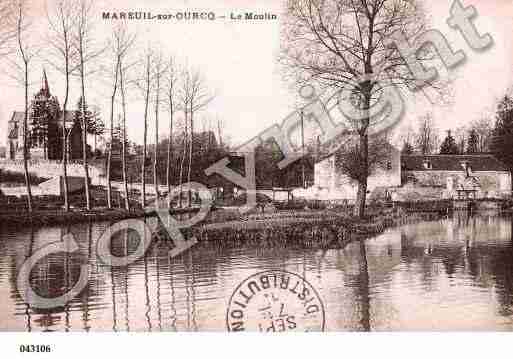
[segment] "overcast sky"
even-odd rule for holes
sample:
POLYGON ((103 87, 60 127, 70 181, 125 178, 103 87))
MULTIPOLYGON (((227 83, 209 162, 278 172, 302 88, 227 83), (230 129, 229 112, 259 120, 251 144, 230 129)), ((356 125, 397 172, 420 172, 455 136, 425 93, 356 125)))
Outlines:
MULTIPOLYGON (((278 15, 278 20, 254 22, 222 20, 191 22, 166 21, 128 22, 130 28, 138 33, 139 43, 143 45, 149 41, 159 45, 166 55, 174 55, 179 59, 197 67, 203 72, 209 85, 216 93, 216 98, 206 111, 198 116, 198 120, 219 118, 224 121, 226 133, 230 136, 234 145, 241 143, 273 124, 280 122, 293 109, 295 97, 283 82, 275 59, 279 51, 279 15, 282 10, 283 0, 193 0, 189 1, 149 0, 115 0, 98 2, 98 39, 106 39, 114 22, 101 20, 101 11, 125 10, 130 11, 150 11, 154 14, 181 11, 214 11, 218 16, 249 11, 274 13, 278 15)), ((457 32, 449 28, 446 23, 452 1, 442 0, 430 0, 425 2, 430 14, 432 27, 441 31, 449 40, 453 48, 465 51, 468 61, 452 73, 455 77, 453 102, 449 107, 432 106, 424 97, 408 103, 402 127, 415 122, 416 117, 428 111, 433 111, 436 122, 441 131, 459 126, 478 118, 492 109, 498 97, 502 96, 513 82, 513 2, 509 0, 465 0, 463 5, 475 5, 479 14, 475 24, 480 33, 488 33, 494 38, 494 46, 482 53, 472 51, 457 32)), ((0 145, 6 142, 6 124, 13 110, 23 110, 23 89, 14 86, 2 75, 0 85, 1 100, 0 107, 0 145)), ((40 88, 40 79, 43 66, 47 69, 51 90, 63 102, 63 77, 42 61, 38 60, 33 63, 32 79, 36 85, 30 90, 32 94, 40 88)), ((128 105, 128 132, 130 139, 142 141, 142 126, 143 104, 133 97, 128 105)), ((107 92, 100 80, 96 79, 87 84, 89 102, 100 105, 106 120, 109 113, 107 92)), ((44 1, 39 1, 34 11, 40 15, 37 20, 44 29, 44 1)), ((74 83, 70 101, 74 108, 78 97, 78 83, 74 83)), ((166 133, 167 123, 162 121, 162 136, 166 133)), ((45 31, 34 31, 34 37, 45 31)), ((164 113, 161 118, 167 119, 164 113)))

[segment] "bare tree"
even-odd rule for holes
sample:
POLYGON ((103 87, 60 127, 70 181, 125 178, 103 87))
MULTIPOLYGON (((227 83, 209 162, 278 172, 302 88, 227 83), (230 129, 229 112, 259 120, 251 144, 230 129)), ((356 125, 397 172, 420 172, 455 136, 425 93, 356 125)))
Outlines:
POLYGON ((484 115, 480 118, 472 122, 469 127, 469 131, 475 130, 478 136, 478 142, 477 151, 481 153, 485 153, 490 151, 490 147, 493 136, 493 121, 488 118, 488 117, 484 115))
POLYGON ((357 136, 354 136, 338 150, 335 155, 336 162, 335 165, 343 173, 347 175, 350 181, 355 181, 357 182, 362 175, 362 172, 367 172, 371 175, 376 172, 379 168, 386 169, 387 165, 389 161, 392 147, 389 143, 387 136, 374 136, 369 139, 369 146, 367 162, 368 166, 366 168, 363 163, 362 153, 359 147, 360 144, 357 136))
POLYGON ((144 116, 143 120, 144 124, 143 137, 143 146, 141 166, 141 182, 142 186, 141 195, 141 203, 142 207, 146 207, 146 178, 147 156, 148 149, 147 146, 148 123, 150 96, 152 91, 153 83, 153 75, 152 73, 154 53, 152 48, 148 45, 143 56, 141 76, 136 83, 140 90, 141 90, 144 103, 144 116))
POLYGON ((126 161, 127 150, 126 146, 128 141, 127 135, 126 124, 127 107, 126 98, 126 91, 125 84, 127 81, 126 74, 130 68, 133 64, 126 64, 126 53, 121 57, 119 63, 119 89, 121 93, 121 104, 123 116, 122 119, 122 131, 123 133, 121 141, 121 156, 123 176, 123 186, 125 194, 125 209, 130 212, 130 199, 128 189, 127 162, 126 161))
POLYGON ((401 134, 402 148, 401 150, 402 154, 406 155, 410 155, 413 153, 414 149, 414 142, 415 134, 412 126, 410 125, 403 129, 401 134))
POLYGON ((113 68, 111 76, 113 80, 112 83, 112 90, 110 100, 111 109, 110 110, 110 143, 107 161, 107 187, 108 207, 112 209, 112 195, 111 176, 112 156, 114 133, 114 116, 116 96, 120 81, 120 70, 123 63, 123 60, 135 42, 136 36, 129 33, 124 25, 120 25, 115 27, 112 34, 111 47, 113 58, 113 68))
MULTIPOLYGON (((191 183, 192 160, 194 149, 194 114, 198 111, 202 109, 213 99, 213 95, 209 92, 204 78, 200 71, 189 68, 184 71, 183 87, 182 90, 183 94, 182 96, 185 110, 184 110, 186 121, 188 116, 190 125, 189 148, 188 168, 187 181, 191 183)), ((190 190, 188 190, 188 205, 192 206, 192 194, 190 190)))
POLYGON ((62 112, 62 153, 64 206, 66 211, 70 210, 68 195, 68 177, 67 173, 68 151, 68 132, 66 127, 67 117, 67 108, 69 99, 70 83, 70 78, 77 68, 73 65, 76 63, 77 55, 76 50, 73 45, 73 30, 77 18, 76 10, 73 3, 61 0, 57 0, 51 13, 47 10, 47 17, 49 24, 51 33, 48 42, 53 59, 49 63, 64 75, 64 82, 65 88, 62 112))
POLYGON ((126 68, 124 67, 123 58, 120 60, 119 72, 120 90, 122 102, 122 134, 121 143, 122 171, 123 181, 125 209, 130 212, 129 192, 128 190, 127 171, 127 167, 126 158, 127 150, 126 146, 127 142, 126 116, 127 112, 126 98, 125 87, 125 72, 126 68))
MULTIPOLYGON (((186 113, 188 113, 184 110, 183 128, 182 147, 182 154, 180 164, 179 181, 180 185, 179 198, 179 207, 182 207, 183 203, 182 199, 183 183, 184 168, 187 151, 188 140, 188 123, 186 113)), ((186 108, 185 104, 186 104, 182 97, 182 100, 184 104, 184 109, 186 108)))
MULTIPOLYGON (((111 106, 110 110, 109 133, 109 145, 107 159, 107 198, 108 208, 112 210, 112 190, 111 177, 112 157, 114 134, 114 108, 117 90, 118 86, 119 68, 119 57, 115 56, 114 76, 114 80, 112 86, 112 92, 110 100, 110 104, 111 106)), ((114 38, 115 42, 119 42, 119 35, 114 32, 114 38)), ((117 45, 114 50, 116 52, 117 45)))
POLYGON ((16 38, 18 45, 19 56, 23 64, 19 65, 16 61, 12 62, 15 66, 18 74, 22 75, 20 76, 13 75, 23 86, 24 90, 24 108, 25 108, 22 127, 23 135, 23 161, 25 182, 27 193, 27 208, 29 213, 33 212, 32 194, 28 168, 28 160, 29 156, 28 149, 28 114, 29 108, 28 99, 29 77, 29 66, 36 53, 32 47, 27 44, 25 28, 28 24, 26 14, 27 8, 25 0, 19 0, 17 4, 18 10, 16 18, 16 38))
POLYGON ((88 147, 87 143, 88 125, 86 110, 86 92, 85 88, 86 76, 86 64, 89 64, 105 51, 105 47, 97 45, 95 41, 94 27, 93 4, 93 0, 77 0, 77 20, 75 24, 74 39, 74 43, 78 57, 78 69, 81 87, 81 107, 82 137, 83 164, 85 177, 86 209, 91 210, 90 187, 90 179, 88 167, 88 147))
POLYGON ((418 151, 423 154, 431 154, 437 151, 439 142, 438 130, 436 128, 433 121, 431 113, 427 113, 419 118, 418 123, 418 130, 416 134, 415 141, 416 146, 418 151))
POLYGON ((216 117, 217 123, 217 130, 219 147, 223 148, 223 134, 222 136, 223 131, 223 127, 224 123, 223 120, 216 117))
POLYGON ((159 203, 159 192, 158 169, 158 156, 159 134, 159 121, 161 98, 163 86, 162 87, 163 77, 167 71, 167 67, 164 62, 162 53, 159 50, 155 55, 154 71, 155 87, 155 98, 154 102, 155 116, 155 146, 154 150, 153 171, 154 187, 156 199, 155 205, 158 209, 159 203))
MULTIPOLYGON (((0 0, 0 57, 3 57, 12 53, 16 50, 16 46, 14 46, 15 41, 17 37, 18 29, 18 23, 17 18, 19 14, 17 7, 17 4, 15 0, 0 0)), ((22 24, 22 31, 24 28, 24 24, 22 24)))
POLYGON ((466 149, 467 140, 468 132, 467 126, 460 126, 455 129, 454 134, 454 138, 456 142, 456 144, 458 148, 458 152, 461 154, 465 153, 466 149))
MULTIPOLYGON (((167 73, 166 96, 168 112, 169 112, 169 127, 168 142, 167 153, 166 176, 166 182, 168 194, 171 194, 171 172, 173 157, 173 127, 174 115, 178 108, 177 90, 178 84, 178 74, 176 61, 172 56, 169 61, 167 73)), ((168 207, 171 208, 171 196, 168 195, 168 207)))
MULTIPOLYGON (((361 116, 355 123, 354 131, 358 136, 360 142, 358 148, 361 152, 361 167, 369 169, 369 144, 370 108, 384 90, 387 84, 409 88, 415 87, 418 83, 397 48, 389 45, 396 31, 400 31, 410 41, 425 30, 425 23, 423 13, 416 0, 288 0, 284 22, 281 61, 289 71, 289 75, 301 84, 314 82, 322 87, 338 91, 349 89, 357 100, 353 105, 360 110, 361 116)), ((369 170, 362 170, 358 179, 358 191, 355 215, 364 217, 369 170)), ((420 61, 431 57, 425 50, 417 54, 420 61)))

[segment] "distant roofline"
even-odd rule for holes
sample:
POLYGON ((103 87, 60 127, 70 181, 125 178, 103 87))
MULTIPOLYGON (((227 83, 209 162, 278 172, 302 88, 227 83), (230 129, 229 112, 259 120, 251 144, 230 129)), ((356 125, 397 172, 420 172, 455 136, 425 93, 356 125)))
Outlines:
POLYGON ((447 164, 433 168, 422 168, 420 163, 422 160, 430 162, 447 161, 454 163, 456 161, 472 163, 473 162, 472 166, 476 166, 476 171, 496 171, 511 172, 511 169, 493 153, 487 152, 482 153, 464 154, 415 154, 407 155, 401 154, 401 166, 405 165, 409 167, 406 171, 447 171, 451 166, 447 164))

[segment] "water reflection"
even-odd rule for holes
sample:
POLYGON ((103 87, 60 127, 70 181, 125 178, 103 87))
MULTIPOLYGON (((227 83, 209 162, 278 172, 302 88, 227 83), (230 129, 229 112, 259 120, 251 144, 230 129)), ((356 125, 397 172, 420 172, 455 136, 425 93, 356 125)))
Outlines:
MULTIPOLYGON (((470 217, 463 215, 454 218, 410 225, 390 230, 375 238, 349 244, 345 248, 325 250, 294 248, 265 248, 257 246, 226 246, 221 242, 201 243, 179 257, 170 258, 167 254, 171 246, 164 241, 153 243, 146 257, 126 268, 109 267, 95 257, 96 241, 109 223, 84 224, 61 228, 54 227, 16 231, 0 228, 0 297, 4 304, 0 316, 0 329, 14 331, 202 331, 225 330, 225 312, 229 297, 240 282, 256 272, 271 269, 283 269, 302 275, 318 290, 326 309, 326 329, 331 330, 373 331, 381 330, 511 330, 513 326, 513 253, 511 219, 490 215, 470 217), (32 308, 24 302, 16 289, 16 276, 24 261, 42 246, 63 238, 70 231, 81 246, 79 252, 53 254, 40 261, 31 274, 32 286, 38 294, 48 296, 60 295, 74 285, 80 274, 80 265, 86 262, 90 265, 90 278, 83 292, 64 307, 47 310, 32 308)), ((112 252, 119 256, 134 252, 139 242, 135 233, 122 232, 112 242, 112 252)))

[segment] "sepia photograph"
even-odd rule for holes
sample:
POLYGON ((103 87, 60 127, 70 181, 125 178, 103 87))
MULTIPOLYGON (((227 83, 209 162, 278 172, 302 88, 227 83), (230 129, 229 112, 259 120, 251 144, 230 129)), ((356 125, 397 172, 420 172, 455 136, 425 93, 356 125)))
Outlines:
MULTIPOLYGON (((434 333, 513 332, 513 2, 509 0, 87 0, 0 0, 0 335, 7 354, 54 356, 67 337, 78 341, 84 333, 114 335, 130 343, 127 333, 169 333, 157 340, 164 343, 171 333, 218 333, 220 342, 251 339, 244 348, 274 333, 297 332, 288 339, 301 344, 303 334, 378 332, 397 338, 403 333, 424 333, 417 338, 421 346, 434 333), (54 332, 56 343, 45 332, 54 332)), ((205 348, 216 346, 215 336, 205 348)))

